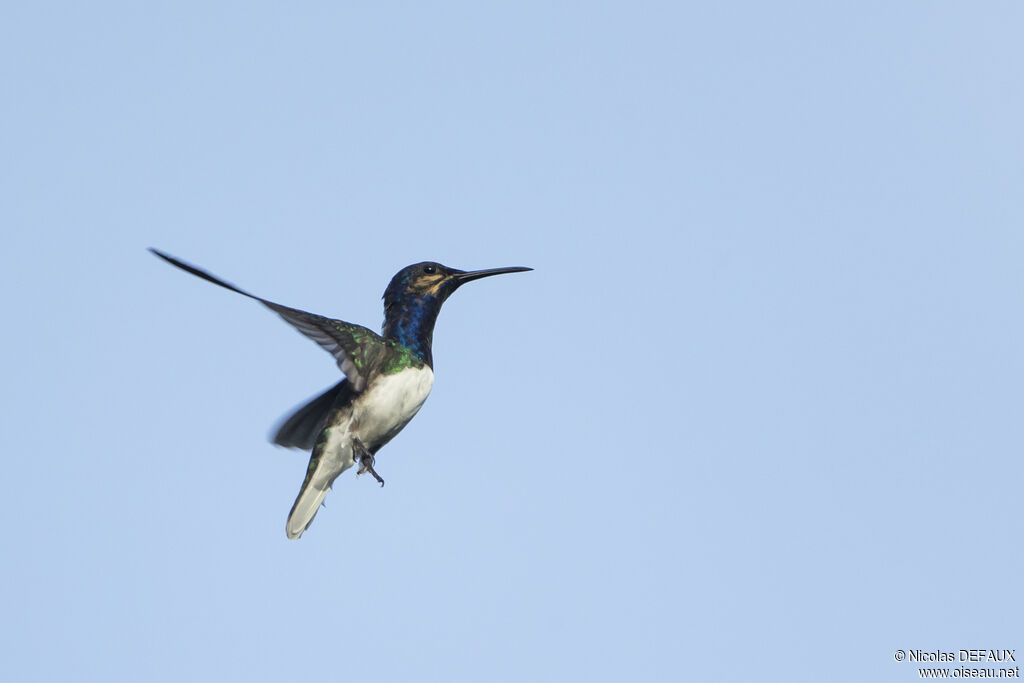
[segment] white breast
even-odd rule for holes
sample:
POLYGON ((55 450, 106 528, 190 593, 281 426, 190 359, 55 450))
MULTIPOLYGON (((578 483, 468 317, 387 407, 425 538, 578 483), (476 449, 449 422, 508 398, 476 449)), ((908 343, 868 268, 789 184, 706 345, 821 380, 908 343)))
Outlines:
POLYGON ((420 368, 408 368, 396 373, 378 377, 356 401, 354 408, 352 431, 369 447, 381 445, 393 438, 418 411, 429 394, 433 383, 433 373, 428 366, 420 368))
POLYGON ((358 438, 370 450, 376 449, 390 441, 411 419, 422 405, 432 388, 433 374, 428 366, 416 369, 410 368, 393 374, 380 376, 340 415, 336 423, 326 428, 325 440, 317 446, 320 456, 313 485, 317 487, 327 489, 339 474, 356 464, 352 444, 353 438, 358 438))

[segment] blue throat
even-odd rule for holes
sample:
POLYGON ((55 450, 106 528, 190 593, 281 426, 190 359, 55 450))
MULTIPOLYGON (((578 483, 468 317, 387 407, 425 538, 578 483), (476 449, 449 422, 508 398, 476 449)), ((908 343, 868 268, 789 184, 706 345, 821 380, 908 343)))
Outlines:
POLYGON ((394 340, 413 351, 416 356, 432 368, 432 336, 435 323, 441 307, 442 301, 433 296, 413 296, 407 295, 385 303, 385 319, 383 327, 383 336, 394 340))

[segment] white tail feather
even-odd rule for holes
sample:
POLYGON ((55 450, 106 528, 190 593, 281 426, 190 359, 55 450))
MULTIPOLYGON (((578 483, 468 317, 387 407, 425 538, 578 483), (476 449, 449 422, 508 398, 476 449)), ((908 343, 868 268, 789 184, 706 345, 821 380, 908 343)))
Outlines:
POLYGON ((298 539, 312 522, 330 487, 319 488, 312 483, 301 491, 294 504, 289 516, 286 527, 286 532, 289 539, 298 539))
POLYGON ((298 539, 312 522, 335 479, 343 472, 354 465, 351 443, 347 430, 328 429, 326 440, 317 444, 310 462, 316 461, 315 471, 305 480, 289 515, 286 527, 286 532, 289 539, 298 539))

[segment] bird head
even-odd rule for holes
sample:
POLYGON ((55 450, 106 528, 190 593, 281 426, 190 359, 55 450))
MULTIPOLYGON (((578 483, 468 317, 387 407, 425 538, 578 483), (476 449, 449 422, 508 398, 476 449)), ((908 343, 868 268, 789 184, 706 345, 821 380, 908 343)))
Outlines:
POLYGON ((442 303, 463 284, 475 280, 495 275, 533 270, 526 267, 509 267, 470 271, 465 271, 448 267, 436 262, 422 262, 405 267, 393 277, 383 296, 386 306, 401 300, 430 298, 442 303))

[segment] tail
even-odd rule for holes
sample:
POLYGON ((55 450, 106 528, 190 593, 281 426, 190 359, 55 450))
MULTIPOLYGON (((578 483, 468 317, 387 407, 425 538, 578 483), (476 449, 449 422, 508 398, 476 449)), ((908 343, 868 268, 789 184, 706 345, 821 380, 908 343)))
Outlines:
POLYGON ((330 443, 330 438, 323 438, 314 448, 301 489, 289 514, 286 526, 286 532, 289 539, 298 539, 312 522, 335 479, 343 472, 354 464, 351 447, 347 444, 340 446, 336 443, 330 443))
POLYGON ((311 524, 329 489, 329 485, 322 487, 310 484, 304 484, 290 512, 286 526, 286 533, 289 539, 298 539, 311 524))

